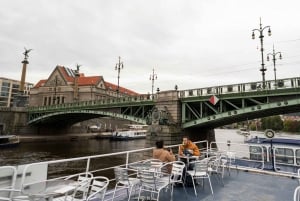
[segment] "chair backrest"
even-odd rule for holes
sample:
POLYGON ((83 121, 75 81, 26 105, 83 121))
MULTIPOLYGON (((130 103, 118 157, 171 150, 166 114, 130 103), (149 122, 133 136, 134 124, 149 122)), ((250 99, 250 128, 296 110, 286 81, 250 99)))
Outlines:
POLYGON ((128 183, 126 184, 130 185, 129 179, 128 170, 129 169, 125 168, 117 167, 115 168, 114 169, 115 178, 116 182, 128 183))
POLYGON ((196 161, 194 162, 195 166, 194 164, 194 169, 195 173, 198 172, 207 172, 208 170, 208 165, 207 161, 198 160, 200 161, 196 161))
POLYGON ((221 167, 222 161, 222 157, 221 155, 219 156, 210 158, 210 161, 209 159, 208 164, 210 171, 214 172, 218 172, 220 167, 221 167))
POLYGON ((3 198, 9 198, 11 199, 13 195, 13 193, 15 186, 17 174, 17 171, 15 167, 13 166, 3 166, 1 167, 0 168, 0 173, 1 173, 0 177, 4 178, 3 179, 1 182, 0 189, 10 189, 13 191, 1 191, 0 194, 0 201, 2 197, 3 198))
POLYGON ((294 201, 300 201, 300 186, 297 186, 294 191, 294 196, 293 197, 294 201))
POLYGON ((151 159, 144 161, 145 164, 149 164, 149 170, 154 171, 158 171, 161 167, 163 164, 163 162, 161 160, 157 159, 151 159))
POLYGON ((181 161, 175 161, 171 163, 172 165, 171 175, 170 177, 171 181, 175 182, 176 181, 182 181, 185 165, 185 163, 181 161))
POLYGON ((94 177, 90 188, 89 194, 87 200, 87 201, 91 201, 95 200, 99 201, 103 201, 105 196, 106 191, 109 183, 109 179, 106 177, 100 176, 96 176, 98 177, 94 177))
POLYGON ((140 178, 141 185, 147 188, 149 188, 155 190, 156 190, 156 174, 158 174, 154 171, 144 170, 138 170, 139 180, 140 178))
POLYGON ((92 174, 88 172, 83 172, 85 173, 81 173, 69 176, 70 177, 64 178, 67 180, 75 180, 79 182, 78 186, 74 192, 73 196, 79 197, 86 200, 89 188, 89 187, 93 178, 93 176, 92 174))
POLYGON ((300 167, 297 172, 298 180, 298 185, 300 185, 300 167))

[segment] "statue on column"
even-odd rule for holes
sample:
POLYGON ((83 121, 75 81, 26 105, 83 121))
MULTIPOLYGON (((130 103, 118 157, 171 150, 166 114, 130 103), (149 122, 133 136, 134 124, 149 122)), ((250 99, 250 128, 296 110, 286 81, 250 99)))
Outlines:
POLYGON ((29 56, 28 54, 31 50, 32 52, 32 49, 26 49, 24 46, 25 52, 23 53, 25 56, 24 60, 27 60, 29 56))

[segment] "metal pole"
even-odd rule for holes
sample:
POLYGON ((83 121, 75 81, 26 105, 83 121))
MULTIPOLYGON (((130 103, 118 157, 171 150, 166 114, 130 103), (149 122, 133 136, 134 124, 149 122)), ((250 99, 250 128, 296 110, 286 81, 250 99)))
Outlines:
POLYGON ((269 55, 272 56, 273 65, 274 73, 274 78, 275 83, 274 85, 276 90, 277 86, 277 82, 276 71, 276 55, 279 54, 279 59, 283 59, 282 58, 281 52, 275 52, 274 45, 273 46, 273 52, 268 54, 267 57, 268 62, 269 60, 269 55))
POLYGON ((157 78, 157 74, 155 74, 155 72, 154 67, 151 75, 150 73, 150 79, 152 82, 152 94, 151 95, 153 100, 154 90, 154 80, 158 79, 157 78))
POLYGON ((117 64, 116 65, 115 70, 119 71, 118 72, 118 75, 117 80, 118 78, 117 85, 117 97, 119 97, 119 85, 120 73, 121 67, 123 70, 124 67, 123 62, 120 61, 120 57, 119 55, 119 60, 117 64))
MULTIPOLYGON (((261 67, 260 71, 262 72, 262 80, 263 88, 264 90, 266 86, 265 81, 265 72, 266 70, 264 66, 265 66, 264 61, 264 57, 263 50, 264 52, 263 45, 263 39, 264 37, 262 31, 260 31, 260 37, 259 35, 261 46, 261 50, 260 48, 261 54, 261 61, 262 59, 261 67)), ((262 25, 260 21, 260 30, 263 28, 261 27, 262 25)))
POLYGON ((263 51, 264 53, 263 42, 263 37, 264 39, 263 31, 267 28, 269 28, 268 33, 269 37, 271 34, 270 26, 266 26, 262 28, 261 17, 260 19, 260 24, 259 29, 253 29, 252 32, 252 39, 255 39, 255 35, 254 32, 257 31, 259 32, 260 43, 261 45, 260 52, 261 50, 261 61, 262 59, 261 67, 260 71, 262 72, 262 83, 263 81, 262 86, 264 90, 266 88, 265 77, 265 72, 267 69, 265 67, 264 60, 264 56, 263 51))

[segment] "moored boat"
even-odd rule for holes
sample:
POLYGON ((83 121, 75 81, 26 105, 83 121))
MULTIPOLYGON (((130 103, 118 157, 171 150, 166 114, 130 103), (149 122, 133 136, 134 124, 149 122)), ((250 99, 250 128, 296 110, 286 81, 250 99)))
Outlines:
POLYGON ((19 145, 20 141, 18 136, 16 135, 1 135, 0 138, 0 148, 13 147, 19 145))
POLYGON ((147 130, 143 128, 148 125, 129 125, 129 129, 123 130, 117 130, 112 133, 111 139, 114 140, 127 140, 142 139, 146 138, 146 136, 147 130))
POLYGON ((266 169, 271 169, 275 171, 291 171, 287 169, 294 169, 300 166, 300 139, 284 138, 271 138, 259 137, 255 136, 255 137, 250 139, 245 142, 249 144, 250 160, 264 161, 264 165, 266 169))
POLYGON ((246 128, 241 128, 237 131, 237 135, 238 134, 248 137, 250 135, 250 131, 246 128))

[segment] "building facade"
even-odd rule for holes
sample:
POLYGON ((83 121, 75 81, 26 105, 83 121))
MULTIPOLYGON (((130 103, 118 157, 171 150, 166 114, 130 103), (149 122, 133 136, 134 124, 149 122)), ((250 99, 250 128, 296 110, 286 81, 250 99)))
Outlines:
MULTIPOLYGON (((0 107, 13 107, 14 100, 20 93, 19 89, 20 87, 20 81, 2 77, 0 77, 0 107)), ((33 84, 31 83, 25 83, 24 91, 22 92, 21 93, 21 94, 26 96, 30 94, 30 91, 33 86, 33 84)))
POLYGON ((29 106, 44 106, 58 104, 69 103, 79 101, 99 100, 112 97, 135 96, 139 94, 135 92, 130 90, 119 86, 119 92, 118 90, 118 86, 108 82, 106 82, 102 76, 86 76, 82 73, 79 72, 79 69, 75 70, 62 66, 56 66, 55 68, 48 78, 48 79, 41 80, 31 89, 30 93, 29 102, 29 106))

